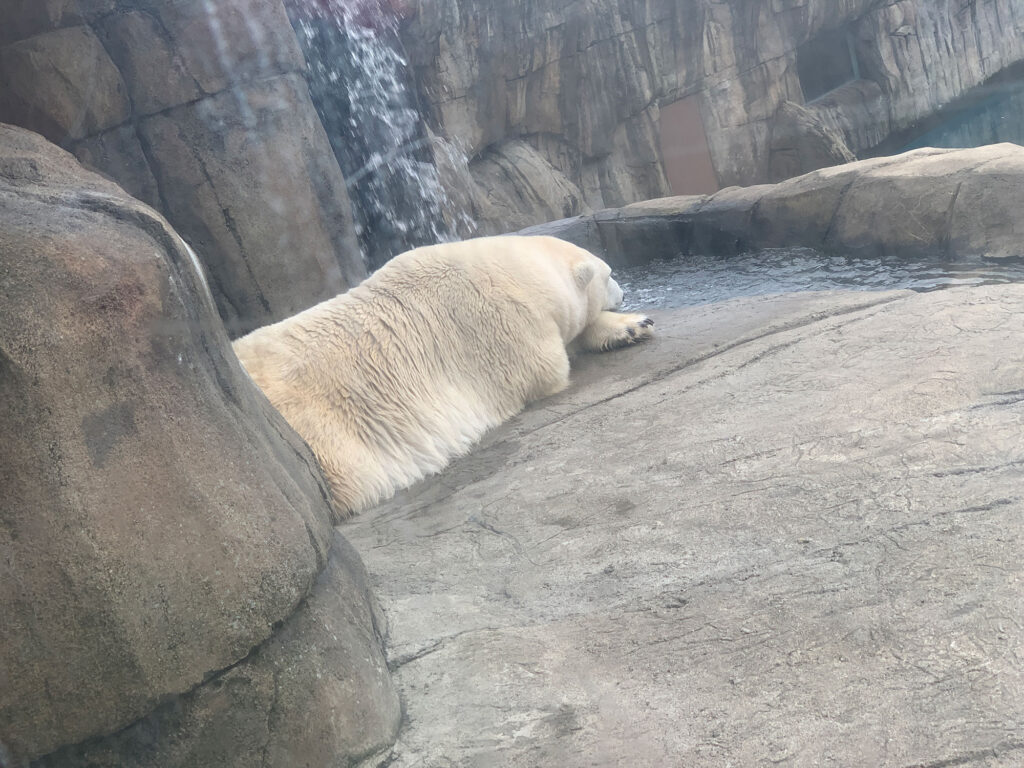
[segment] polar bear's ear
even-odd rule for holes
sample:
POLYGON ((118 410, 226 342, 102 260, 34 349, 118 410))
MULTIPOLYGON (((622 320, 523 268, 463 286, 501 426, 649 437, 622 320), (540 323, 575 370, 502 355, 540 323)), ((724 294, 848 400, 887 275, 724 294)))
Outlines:
POLYGON ((596 275, 596 271, 594 265, 588 261, 583 261, 574 267, 573 274, 575 280, 577 284, 581 289, 586 287, 593 279, 596 275))

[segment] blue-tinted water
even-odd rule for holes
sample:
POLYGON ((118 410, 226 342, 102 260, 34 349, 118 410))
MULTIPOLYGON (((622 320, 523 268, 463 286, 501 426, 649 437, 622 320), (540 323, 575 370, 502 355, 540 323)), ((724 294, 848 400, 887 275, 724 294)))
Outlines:
POLYGON ((982 259, 938 260, 934 261, 830 256, 805 248, 767 250, 738 256, 679 257, 671 260, 658 260, 642 266, 616 270, 613 274, 625 292, 624 309, 669 308, 711 303, 741 296, 823 290, 877 290, 906 289, 928 291, 956 286, 1014 282, 1024 282, 1024 260, 982 259))
POLYGON ((981 92, 987 94, 986 98, 957 112, 944 122, 916 138, 899 151, 904 151, 923 147, 968 148, 1003 142, 1010 142, 1024 145, 1024 80, 981 87, 981 92))

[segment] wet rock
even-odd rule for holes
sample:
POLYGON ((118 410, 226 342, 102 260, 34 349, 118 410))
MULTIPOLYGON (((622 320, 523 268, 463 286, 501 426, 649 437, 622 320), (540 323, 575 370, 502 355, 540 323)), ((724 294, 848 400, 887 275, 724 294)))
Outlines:
MULTIPOLYGON (((0 616, 0 750, 14 766, 69 744, 115 732, 218 675, 260 647, 286 668, 309 701, 295 705, 323 728, 339 728, 337 739, 359 752, 389 734, 394 710, 358 583, 358 561, 350 550, 338 549, 336 568, 348 568, 347 580, 338 603, 311 601, 305 619, 291 619, 325 567, 332 538, 329 498, 309 451, 256 389, 235 359, 194 257, 162 218, 33 133, 3 125, 0 129, 0 310, 0 431, 5 435, 0 454, 0 616), (275 634, 276 626, 297 622, 340 625, 330 640, 275 634), (345 657, 345 680, 321 689, 312 682, 317 672, 345 657), (339 699, 358 689, 365 691, 344 710, 339 699), (303 652, 303 641, 328 650, 303 652), (356 734, 365 718, 365 742, 356 734)), ((282 725, 281 750, 294 743, 295 727, 282 725)))
POLYGON ((660 332, 648 346, 574 361, 574 385, 491 434, 483 448, 344 528, 365 556, 389 620, 389 653, 409 715, 388 765, 630 766, 791 764, 940 765, 969 761, 1008 766, 1019 762, 1024 738, 1019 614, 1024 505, 1024 442, 1020 430, 1024 395, 1024 286, 1008 284, 925 293, 836 293, 747 298, 653 315, 660 332))

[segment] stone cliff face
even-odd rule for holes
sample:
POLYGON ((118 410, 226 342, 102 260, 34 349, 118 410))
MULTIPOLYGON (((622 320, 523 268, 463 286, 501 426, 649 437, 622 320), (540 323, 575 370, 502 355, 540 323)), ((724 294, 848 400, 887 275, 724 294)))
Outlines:
POLYGON ((221 315, 234 335, 286 317, 359 281, 365 274, 354 234, 346 186, 303 80, 304 61, 282 5, 274 0, 215 3, 145 0, 17 0, 6 10, 0 30, 0 119, 40 132, 118 182, 134 196, 160 209, 199 253, 206 266, 221 315))
POLYGON ((671 193, 709 192, 732 184, 753 184, 806 171, 873 148, 894 132, 902 131, 1024 57, 1024 0, 897 0, 583 0, 579 2, 422 0, 404 29, 405 43, 433 123, 441 135, 464 145, 476 183, 476 209, 486 230, 501 229, 501 213, 515 201, 517 220, 550 218, 550 196, 537 191, 557 186, 564 209, 577 213, 671 193), (530 154, 528 174, 497 175, 492 158, 507 155, 513 142, 520 157, 530 154), (688 140, 678 147, 671 131, 685 122, 688 140), (821 151, 793 153, 805 140, 822 147, 821 151), (807 114, 795 121, 793 105, 806 107, 807 114))

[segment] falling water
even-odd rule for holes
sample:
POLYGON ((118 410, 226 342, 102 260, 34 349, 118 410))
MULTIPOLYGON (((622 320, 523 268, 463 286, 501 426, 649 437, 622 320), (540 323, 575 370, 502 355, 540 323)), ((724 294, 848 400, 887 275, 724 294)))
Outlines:
POLYGON ((308 61, 310 93, 345 177, 352 200, 360 242, 369 266, 375 269, 392 256, 415 246, 454 239, 456 227, 466 231, 470 218, 448 199, 434 162, 431 138, 419 108, 398 34, 399 14, 392 0, 287 0, 288 12, 308 61))

